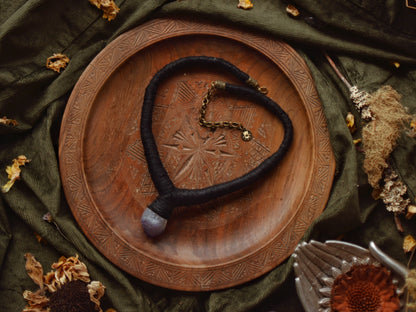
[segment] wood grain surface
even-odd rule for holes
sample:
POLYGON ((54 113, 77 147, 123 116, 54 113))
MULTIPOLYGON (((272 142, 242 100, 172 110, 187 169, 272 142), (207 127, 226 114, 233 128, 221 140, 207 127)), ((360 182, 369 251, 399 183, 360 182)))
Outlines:
MULTIPOLYGON (((286 43, 263 36, 221 26, 185 20, 157 19, 142 25, 120 36, 106 47, 88 66, 73 90, 65 112, 61 130, 59 152, 62 181, 67 199, 75 218, 87 237, 108 259, 125 271, 149 283, 178 290, 201 291, 228 288, 251 280, 274 268, 289 256, 310 224, 324 209, 331 187, 335 165, 321 105, 308 69, 301 57, 286 43), (252 76, 269 89, 268 95, 288 113, 294 125, 294 139, 288 154, 275 170, 266 174, 261 181, 243 190, 198 206, 178 207, 174 212, 163 235, 156 239, 148 239, 141 228, 140 219, 145 207, 156 198, 157 194, 148 172, 140 138, 140 114, 145 88, 154 74, 166 64, 179 58, 193 55, 204 55, 224 58, 252 76)), ((175 73, 160 86, 153 115, 153 132, 166 169, 177 187, 198 188, 230 180, 254 168, 279 147, 283 136, 283 128, 278 119, 259 105, 241 98, 217 97, 208 108, 207 119, 238 121, 253 132, 254 140, 243 143, 237 130, 221 129, 212 132, 198 125, 198 112, 203 97, 211 81, 218 79, 238 83, 230 74, 203 67, 175 73)))

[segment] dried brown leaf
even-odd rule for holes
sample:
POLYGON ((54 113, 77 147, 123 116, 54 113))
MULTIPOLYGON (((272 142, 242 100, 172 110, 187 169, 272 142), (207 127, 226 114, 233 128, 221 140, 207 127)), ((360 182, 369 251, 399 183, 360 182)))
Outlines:
POLYGON ((249 0, 239 0, 238 6, 236 7, 241 8, 247 10, 253 8, 253 5, 251 1, 249 0))
POLYGON ((30 162, 31 161, 25 157, 27 156, 21 155, 14 159, 13 158, 13 163, 11 166, 7 166, 6 168, 6 172, 8 176, 9 181, 2 187, 2 191, 3 193, 7 193, 11 188, 14 184, 16 180, 20 179, 20 175, 21 171, 20 166, 24 166, 25 164, 30 162))
POLYGON ((103 18, 107 19, 109 21, 114 20, 116 16, 120 10, 119 8, 113 0, 89 0, 90 3, 94 5, 99 9, 103 10, 103 18))
POLYGON ((60 73, 60 70, 66 68, 67 64, 69 63, 69 59, 66 55, 59 53, 54 53, 52 56, 48 57, 47 61, 46 62, 46 67, 60 73))
POLYGON ((18 123, 17 121, 13 119, 9 119, 5 116, 1 118, 0 119, 0 124, 9 125, 15 126, 19 124, 18 123))
POLYGON ((407 235, 404 239, 403 244, 403 249, 405 253, 412 252, 416 247, 416 241, 411 235, 407 235))
POLYGON ((40 289, 43 289, 43 270, 42 266, 30 253, 26 253, 25 256, 26 260, 26 264, 25 267, 27 271, 28 274, 35 283, 35 284, 39 285, 40 289))

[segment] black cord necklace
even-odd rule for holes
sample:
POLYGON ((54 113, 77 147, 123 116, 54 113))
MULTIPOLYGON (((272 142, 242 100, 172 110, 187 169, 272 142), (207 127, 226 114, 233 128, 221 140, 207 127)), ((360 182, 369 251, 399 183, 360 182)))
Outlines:
POLYGON ((142 228, 148 236, 155 237, 161 234, 165 229, 168 220, 174 208, 180 206, 186 206, 200 204, 236 191, 245 187, 257 180, 265 173, 269 171, 279 163, 286 153, 291 143, 293 136, 293 127, 289 116, 272 100, 264 94, 264 89, 259 87, 258 83, 247 74, 243 72, 232 64, 220 58, 203 56, 193 56, 179 59, 163 67, 151 80, 146 89, 143 103, 140 129, 146 160, 151 177, 159 195, 145 210, 141 219, 142 228), (205 110, 212 94, 216 90, 221 90, 235 96, 243 97, 252 101, 260 103, 281 120, 284 128, 284 137, 279 149, 258 166, 242 176, 230 181, 199 189, 185 189, 177 188, 171 180, 161 160, 152 130, 152 122, 153 106, 160 82, 174 72, 189 67, 198 67, 201 66, 214 67, 232 73, 235 77, 248 86, 240 86, 218 81, 212 83, 207 95, 204 99, 200 114, 199 125, 212 129, 227 127, 237 129, 242 132, 242 139, 246 141, 252 138, 251 132, 238 123, 232 122, 206 122, 205 117, 205 110))

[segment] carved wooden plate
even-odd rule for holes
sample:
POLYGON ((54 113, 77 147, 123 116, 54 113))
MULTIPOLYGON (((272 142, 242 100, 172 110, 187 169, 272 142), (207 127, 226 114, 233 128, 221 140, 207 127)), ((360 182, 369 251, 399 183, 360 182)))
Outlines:
MULTIPOLYGON (((252 280, 277 266, 291 254, 309 225, 324 209, 331 187, 335 165, 321 105, 308 69, 301 57, 287 44, 271 38, 221 26, 183 20, 157 19, 142 25, 120 36, 106 47, 88 66, 73 90, 65 112, 60 135, 59 157, 64 190, 74 216, 87 237, 105 256, 122 269, 144 281, 168 288, 190 291, 212 290, 230 287, 252 280), (225 58, 269 88, 268 95, 288 113, 294 125, 294 139, 288 154, 275 170, 269 173, 259 182, 241 191, 199 206, 177 208, 170 220, 165 233, 157 239, 147 239, 140 225, 141 214, 157 194, 147 170, 139 129, 141 108, 145 88, 154 74, 166 64, 179 58, 193 55, 204 55, 225 58)), ((218 79, 237 83, 231 75, 208 68, 195 68, 173 74, 160 88, 153 117, 153 130, 165 166, 176 187, 198 188, 230 180, 252 169, 278 148, 283 136, 283 128, 278 119, 257 104, 240 99, 223 97, 217 98, 208 108, 207 119, 240 121, 253 132, 254 140, 243 142, 238 131, 223 129, 212 132, 198 125, 198 110, 210 81, 218 79)))

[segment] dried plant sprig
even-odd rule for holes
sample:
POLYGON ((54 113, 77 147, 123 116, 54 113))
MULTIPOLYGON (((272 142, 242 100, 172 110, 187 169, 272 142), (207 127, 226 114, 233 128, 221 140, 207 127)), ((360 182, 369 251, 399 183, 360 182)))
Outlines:
POLYGON ((399 213, 404 213, 407 207, 410 203, 410 198, 405 198, 407 193, 407 186, 399 178, 396 172, 390 169, 388 173, 385 176, 384 181, 384 185, 380 194, 380 197, 385 205, 387 210, 392 212, 399 213))
POLYGON ((379 187, 379 182, 383 175, 384 170, 388 167, 387 160, 397 144, 397 141, 404 127, 410 116, 400 102, 401 95, 390 86, 383 86, 369 96, 366 101, 371 109, 371 111, 374 115, 374 119, 367 123, 363 128, 362 133, 363 143, 365 154, 364 165, 364 169, 368 176, 368 180, 371 186, 375 188, 379 187))

